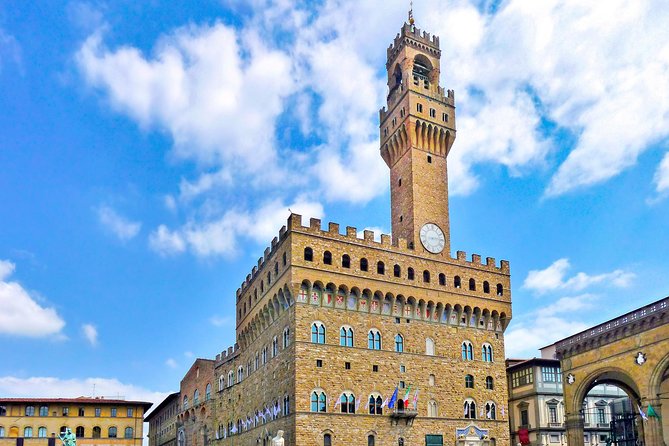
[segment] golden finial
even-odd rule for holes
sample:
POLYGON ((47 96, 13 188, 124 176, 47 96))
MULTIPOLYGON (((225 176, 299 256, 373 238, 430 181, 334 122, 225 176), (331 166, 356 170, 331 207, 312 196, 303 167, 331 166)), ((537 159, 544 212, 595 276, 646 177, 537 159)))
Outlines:
POLYGON ((415 21, 413 15, 413 0, 411 0, 410 3, 410 9, 408 15, 409 20, 409 24, 413 26, 415 21))

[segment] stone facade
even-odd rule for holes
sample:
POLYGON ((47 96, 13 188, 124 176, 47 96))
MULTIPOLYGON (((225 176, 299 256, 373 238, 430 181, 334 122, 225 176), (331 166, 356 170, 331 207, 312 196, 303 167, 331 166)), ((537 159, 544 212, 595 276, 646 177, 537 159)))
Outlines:
POLYGON ((77 446, 141 446, 143 439, 143 416, 153 403, 96 397, 69 398, 0 398, 0 446, 54 446, 62 444, 58 436, 65 426, 77 435, 77 446))
MULTIPOLYGON (((377 242, 370 230, 359 239, 357 228, 330 223, 324 229, 317 218, 304 223, 301 216, 293 213, 237 291, 236 344, 215 357, 212 378, 216 391, 210 407, 194 422, 195 408, 184 409, 178 418, 186 430, 205 422, 209 441, 222 445, 267 445, 279 429, 284 431, 287 445, 385 445, 454 444, 509 445, 508 421, 503 414, 508 401, 504 359, 504 332, 511 318, 510 273, 508 262, 458 252, 451 258, 447 182, 447 156, 455 136, 454 94, 439 87, 439 40, 406 23, 388 51, 389 86, 388 109, 381 109, 381 155, 390 167, 393 236, 382 235, 377 242), (442 234, 433 237, 434 247, 420 235, 426 222, 438 226, 442 234), (401 400, 410 386, 409 398, 390 407, 388 403, 396 387, 401 400)), ((187 435, 183 446, 202 445, 187 435)))
POLYGON ((177 445, 204 446, 208 445, 210 436, 215 433, 212 428, 216 407, 213 397, 214 393, 214 360, 197 358, 182 380, 180 386, 180 393, 181 410, 178 417, 176 439, 177 437, 177 445))
POLYGON ((145 417, 144 421, 149 423, 149 446, 176 446, 177 430, 177 416, 181 410, 180 397, 180 393, 176 392, 169 395, 145 417))

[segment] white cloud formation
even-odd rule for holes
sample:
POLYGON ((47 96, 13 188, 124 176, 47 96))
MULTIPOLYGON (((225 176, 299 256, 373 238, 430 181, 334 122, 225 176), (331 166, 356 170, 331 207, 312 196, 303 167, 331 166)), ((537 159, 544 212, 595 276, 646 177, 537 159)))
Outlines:
POLYGON ((117 379, 93 377, 84 379, 65 379, 54 377, 36 377, 22 378, 10 376, 0 377, 0 394, 7 397, 43 397, 52 398, 56 397, 71 398, 82 396, 88 396, 123 397, 128 400, 148 401, 156 404, 160 403, 168 393, 154 391, 135 385, 121 382, 117 379))
POLYGON ((65 321, 60 316, 55 309, 41 306, 22 285, 17 282, 8 280, 15 270, 15 266, 12 262, 5 260, 0 260, 0 334, 39 338, 56 335, 62 339, 61 331, 65 325, 65 321))
POLYGON ((178 367, 178 364, 175 359, 171 358, 168 358, 165 362, 166 365, 171 368, 174 369, 178 367))
POLYGON ((82 332, 86 340, 93 346, 97 346, 98 342, 98 333, 97 329, 94 325, 90 324, 82 324, 82 332))
POLYGON ((115 210, 108 206, 101 206, 97 209, 97 213, 100 223, 122 241, 126 241, 135 237, 139 232, 141 228, 141 222, 133 222, 118 214, 115 210))
POLYGON ((664 156, 654 176, 654 181, 656 186, 656 190, 659 195, 664 195, 669 193, 669 152, 664 155, 664 156))
POLYGON ((299 200, 288 206, 277 200, 266 202, 253 212, 246 212, 235 210, 229 210, 220 217, 201 223, 192 221, 180 228, 171 231, 164 225, 159 226, 150 236, 150 246, 155 250, 163 255, 176 254, 188 249, 196 255, 201 257, 216 256, 228 256, 237 253, 238 238, 243 237, 259 243, 268 243, 273 237, 278 236, 279 229, 284 225, 289 213, 288 209, 302 215, 317 218, 321 218, 323 214, 323 209, 320 203, 303 200, 299 200))
POLYGON ((523 288, 528 289, 538 294, 559 290, 563 290, 580 291, 592 286, 600 284, 618 287, 627 287, 636 276, 634 273, 618 269, 611 272, 594 275, 590 275, 583 272, 579 272, 572 277, 566 278, 567 273, 571 266, 567 258, 561 258, 552 263, 550 266, 542 270, 531 270, 523 283, 523 288))

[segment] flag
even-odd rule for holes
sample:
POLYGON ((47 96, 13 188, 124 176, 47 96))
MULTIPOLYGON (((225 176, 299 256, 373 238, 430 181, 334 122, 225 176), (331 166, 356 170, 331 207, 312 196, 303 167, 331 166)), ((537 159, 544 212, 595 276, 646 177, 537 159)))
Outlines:
POLYGON ((646 421, 648 420, 648 416, 643 411, 639 404, 637 405, 639 413, 643 420, 646 421))
POLYGON ((359 412, 358 411, 360 405, 361 399, 357 399, 355 407, 355 412, 359 412))
POLYGON ((465 402, 464 407, 464 418, 467 418, 468 416, 469 408, 470 404, 469 402, 465 402))
POLYGON ((503 407, 501 407, 501 415, 503 419, 505 415, 505 408, 503 407))
POLYGON ((407 388, 407 390, 404 399, 404 404, 405 408, 408 406, 410 394, 411 385, 409 383, 409 385, 407 388))
POLYGON ((648 403, 647 414, 648 418, 653 417, 660 419, 660 417, 656 412, 653 407, 649 404, 648 403))
POLYGON ((336 398, 335 405, 334 403, 334 408, 332 409, 336 409, 341 403, 341 398, 336 398))
POLYGON ((488 411, 486 414, 486 418, 488 419, 492 419, 492 406, 493 405, 489 406, 488 411))
POLYGON ((381 407, 382 409, 388 405, 389 397, 386 397, 386 398, 382 403, 381 407))
POLYGON ((393 394, 392 395, 388 404, 388 408, 393 409, 395 406, 398 396, 398 387, 396 387, 393 394))
POLYGON ((418 396, 419 391, 417 388, 414 395, 413 403, 414 409, 417 410, 417 406, 418 396))
POLYGON ((230 428, 230 433, 232 434, 236 434, 237 432, 237 428, 235 424, 234 423, 231 429, 230 428))

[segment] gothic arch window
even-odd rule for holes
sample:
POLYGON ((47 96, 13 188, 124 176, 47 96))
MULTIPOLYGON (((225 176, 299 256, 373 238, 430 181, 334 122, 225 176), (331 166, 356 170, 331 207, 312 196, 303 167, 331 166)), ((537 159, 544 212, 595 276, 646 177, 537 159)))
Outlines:
POLYGON ((463 408, 464 408, 464 418, 467 419, 476 419, 476 404, 474 400, 470 398, 470 399, 465 400, 463 408))
MULTIPOLYGON (((228 380, 227 378, 228 383, 227 383, 229 388, 230 387, 233 385, 234 385, 234 373, 232 370, 228 372, 228 380)), ((187 397, 185 397, 184 409, 187 409, 187 397)))
POLYGON ((271 283, 271 272, 272 271, 268 272, 267 277, 267 279, 268 287, 271 283))
POLYGON ((396 64, 394 70, 393 74, 393 78, 395 83, 393 88, 400 86, 402 83, 402 72, 400 64, 396 64))
POLYGON ((208 383, 205 390, 205 401, 209 401, 211 398, 211 385, 212 384, 208 383))
POLYGON ((285 327, 283 331, 283 347, 284 349, 289 345, 290 341, 290 329, 289 327, 285 327))
POLYGON ((290 414, 290 396, 286 395, 283 400, 283 414, 286 415, 290 414))
POLYGON ((461 353, 462 351, 462 359, 465 360, 473 360, 473 347, 472 343, 468 341, 464 341, 462 344, 461 353))
POLYGON ((385 267, 384 262, 380 261, 377 264, 377 273, 381 275, 384 275, 385 273, 385 267))
POLYGON ((454 276, 454 287, 457 288, 461 288, 461 280, 459 276, 454 276))
POLYGON ((472 291, 476 291, 476 283, 474 279, 472 278, 470 278, 469 281, 469 290, 472 291))
POLYGON ((312 391, 310 401, 310 406, 311 412, 326 412, 327 406, 327 397, 324 391, 320 389, 312 391))
POLYGON ((495 389, 494 388, 494 381, 492 377, 491 376, 487 376, 486 379, 486 389, 491 390, 495 389))
POLYGON ((325 251, 323 255, 323 263, 327 265, 331 265, 332 263, 332 253, 329 251, 325 251))
POLYGON ((376 393, 373 393, 369 395, 368 406, 369 414, 376 415, 383 415, 383 401, 380 394, 376 393))
POLYGON ((355 414, 355 406, 356 402, 355 395, 351 392, 344 392, 340 397, 339 403, 340 407, 340 413, 346 413, 355 414))
POLYGON ((482 345, 482 360, 485 362, 493 362, 493 349, 491 345, 487 343, 486 343, 482 345))
POLYGON ((193 397, 193 405, 196 406, 199 404, 199 390, 197 389, 195 389, 193 397))
POLYGON ((484 281, 483 284, 483 292, 487 294, 491 293, 490 292, 490 286, 488 281, 484 281))
POLYGON ((321 322, 317 322, 312 323, 311 330, 311 342, 319 344, 325 344, 325 325, 321 322))
POLYGON ((313 261, 313 249, 310 247, 306 247, 304 250, 304 260, 307 261, 313 261))
POLYGON ((342 326, 340 329, 340 346, 349 347, 353 347, 353 331, 352 327, 348 326, 342 326))
POLYGON ((261 353, 261 359, 262 365, 265 365, 267 362, 267 357, 268 349, 266 345, 265 345, 261 353))
POLYGON ((430 337, 426 338, 426 355, 428 355, 432 356, 436 353, 433 352, 435 351, 434 342, 430 337))
POLYGON ((496 287, 497 296, 503 296, 503 288, 502 284, 497 284, 496 287))
POLYGON ((401 334, 397 334, 395 337, 395 352, 403 352, 403 346, 404 342, 403 337, 401 334))
POLYGON ((368 348, 374 350, 381 350, 381 335, 378 329, 371 329, 368 333, 368 348))
POLYGON ((432 400, 431 399, 428 403, 428 417, 437 417, 438 415, 437 405, 436 401, 432 400))
POLYGON ((274 336, 273 340, 272 341, 272 349, 271 356, 272 358, 277 356, 278 354, 278 345, 279 345, 277 336, 274 336))
POLYGON ((239 383, 243 381, 243 379, 244 371, 242 366, 239 366, 237 370, 237 382, 239 383))
POLYGON ((496 420, 496 406, 494 402, 487 402, 485 406, 485 413, 486 419, 496 420))
POLYGON ((342 257, 342 267, 346 268, 350 268, 350 257, 348 254, 344 254, 342 257))
POLYGON ((363 271, 368 271, 368 262, 366 258, 362 258, 360 261, 360 270, 363 271))
POLYGON ((393 273, 394 277, 400 277, 401 275, 401 269, 399 265, 397 264, 395 264, 393 268, 393 273))
POLYGON ((407 270, 407 278, 410 280, 414 280, 415 276, 414 269, 410 267, 407 270))
POLYGON ((446 278, 445 274, 441 273, 440 273, 438 278, 440 287, 441 286, 445 286, 446 284, 446 278))
POLYGON ((278 267, 278 262, 275 262, 274 268, 274 272, 276 276, 278 276, 279 266, 278 267))
POLYGON ((282 256, 282 260, 283 266, 286 266, 287 262, 287 254, 285 251, 282 256))
POLYGON ((220 375, 218 381, 218 385, 219 389, 218 389, 219 391, 223 390, 225 386, 225 382, 224 377, 223 375, 220 375))
POLYGON ((183 399, 183 409, 186 410, 187 410, 189 406, 188 402, 189 403, 188 397, 186 394, 183 399))
POLYGON ((430 273, 428 270, 424 270, 423 273, 423 282, 425 283, 429 283, 430 281, 430 273))

